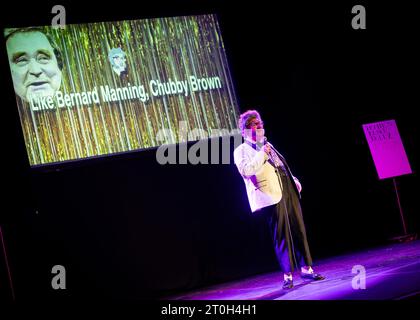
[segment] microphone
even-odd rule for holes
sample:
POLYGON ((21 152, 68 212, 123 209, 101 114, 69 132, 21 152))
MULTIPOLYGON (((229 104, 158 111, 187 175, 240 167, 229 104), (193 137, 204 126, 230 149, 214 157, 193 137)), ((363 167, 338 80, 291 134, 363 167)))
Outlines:
POLYGON ((267 137, 264 136, 263 145, 263 146, 267 145, 268 142, 267 137))

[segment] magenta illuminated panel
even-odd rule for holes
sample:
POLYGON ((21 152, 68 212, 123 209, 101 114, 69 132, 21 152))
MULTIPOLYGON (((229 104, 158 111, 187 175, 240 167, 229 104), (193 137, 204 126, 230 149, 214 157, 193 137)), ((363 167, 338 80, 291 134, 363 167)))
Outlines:
POLYGON ((412 173, 410 165, 401 139, 398 130, 395 120, 384 121, 362 125, 376 168, 380 180, 383 179, 412 173))

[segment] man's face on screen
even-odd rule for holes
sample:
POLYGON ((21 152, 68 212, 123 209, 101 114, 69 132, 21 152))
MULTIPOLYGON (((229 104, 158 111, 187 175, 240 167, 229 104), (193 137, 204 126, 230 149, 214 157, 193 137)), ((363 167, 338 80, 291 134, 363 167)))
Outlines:
POLYGON ((60 87, 62 74, 58 66, 57 60, 52 47, 47 38, 42 32, 35 31, 33 32, 23 32, 12 35, 7 41, 7 50, 15 92, 19 96, 25 101, 29 101, 30 97, 34 95, 43 97, 46 96, 52 96, 60 87))
POLYGON ((113 64, 113 69, 116 73, 120 74, 121 72, 125 71, 127 66, 126 63, 126 59, 124 55, 122 54, 117 54, 112 57, 113 64))
POLYGON ((115 55, 113 58, 114 63, 116 67, 122 70, 124 70, 126 67, 126 60, 124 56, 125 55, 115 55))

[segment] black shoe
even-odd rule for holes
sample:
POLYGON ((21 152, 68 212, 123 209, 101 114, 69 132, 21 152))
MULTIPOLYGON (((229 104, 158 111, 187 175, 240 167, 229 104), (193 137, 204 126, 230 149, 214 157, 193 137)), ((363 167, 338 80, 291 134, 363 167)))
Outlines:
POLYGON ((316 281, 323 280, 326 278, 320 274, 314 273, 301 273, 301 277, 304 279, 308 279, 316 281))
POLYGON ((288 280, 284 280, 283 285, 283 289, 290 289, 294 287, 293 282, 293 280, 287 279, 288 280))

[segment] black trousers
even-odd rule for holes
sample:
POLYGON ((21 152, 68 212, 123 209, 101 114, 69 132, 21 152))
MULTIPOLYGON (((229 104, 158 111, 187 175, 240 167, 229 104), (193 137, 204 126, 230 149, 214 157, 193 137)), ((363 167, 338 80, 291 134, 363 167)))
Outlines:
POLYGON ((262 209, 267 216, 271 233, 271 235, 275 251, 281 270, 285 273, 293 272, 295 268, 299 269, 300 267, 313 265, 306 234, 299 197, 292 183, 294 184, 293 178, 289 177, 289 175, 279 169, 278 176, 282 183, 282 200, 277 204, 262 209))

